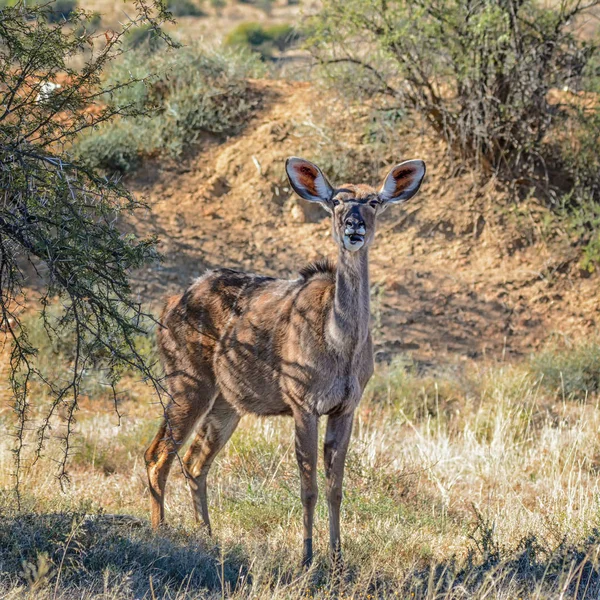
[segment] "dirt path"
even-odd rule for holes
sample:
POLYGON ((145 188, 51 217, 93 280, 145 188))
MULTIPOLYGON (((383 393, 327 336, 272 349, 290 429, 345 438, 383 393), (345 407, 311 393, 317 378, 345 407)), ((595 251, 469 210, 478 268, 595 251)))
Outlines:
MULTIPOLYGON (((555 332, 576 336, 592 334, 599 317, 598 277, 584 278, 576 264, 576 256, 566 240, 532 244, 510 210, 498 211, 503 192, 494 182, 481 189, 468 173, 450 180, 443 159, 443 148, 415 135, 398 148, 398 160, 420 156, 428 163, 428 176, 417 199, 404 210, 387 211, 380 225, 377 241, 371 252, 374 326, 379 359, 386 359, 399 352, 409 352, 419 361, 435 363, 458 357, 498 356, 530 352, 555 332)), ((285 185, 284 162, 287 156, 301 153, 305 141, 298 136, 296 125, 308 118, 317 93, 308 84, 258 81, 254 83, 264 96, 264 108, 241 134, 223 143, 209 142, 200 153, 179 165, 151 164, 131 182, 135 190, 147 196, 153 210, 136 224, 142 232, 157 231, 165 259, 161 267, 138 274, 137 284, 141 294, 157 305, 166 294, 178 292, 208 267, 227 266, 279 276, 293 276, 305 262, 324 256, 336 257, 327 219, 314 223, 304 222, 303 212, 285 185)), ((531 214, 531 236, 541 239, 536 229, 539 215, 531 214)), ((374 184, 384 173, 373 173, 374 184)), ((306 156, 318 162, 318 156, 306 156)))

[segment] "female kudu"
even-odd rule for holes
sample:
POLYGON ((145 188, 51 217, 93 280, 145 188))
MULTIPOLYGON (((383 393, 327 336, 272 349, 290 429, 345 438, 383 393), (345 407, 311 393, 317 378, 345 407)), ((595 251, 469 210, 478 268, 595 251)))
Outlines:
POLYGON ((196 512, 210 531, 206 487, 207 474, 214 459, 229 439, 243 414, 292 416, 295 422, 296 452, 300 473, 304 534, 303 564, 311 564, 313 518, 317 495, 317 448, 319 416, 328 415, 324 453, 331 550, 335 559, 340 553, 340 512, 344 466, 355 410, 374 368, 370 328, 368 250, 374 239, 376 218, 389 205, 404 202, 417 193, 425 173, 425 164, 419 160, 406 161, 391 169, 379 191, 367 185, 346 185, 334 189, 317 166, 295 156, 286 161, 286 171, 294 191, 306 200, 319 203, 331 214, 333 238, 339 249, 337 267, 323 261, 304 268, 296 280, 282 280, 224 269, 213 270, 196 280, 183 295, 171 298, 163 311, 158 341, 171 397, 164 421, 145 455, 152 501, 152 523, 155 528, 164 520, 164 493, 167 477, 176 452, 199 422, 199 430, 183 460, 196 512))

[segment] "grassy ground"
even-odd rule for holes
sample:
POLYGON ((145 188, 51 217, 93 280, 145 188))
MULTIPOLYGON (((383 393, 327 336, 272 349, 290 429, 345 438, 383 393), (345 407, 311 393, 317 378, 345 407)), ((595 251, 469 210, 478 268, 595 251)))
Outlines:
MULTIPOLYGON (((61 491, 47 459, 29 468, 22 482, 22 509, 17 510, 11 490, 11 438, 3 436, 0 457, 0 483, 6 488, 0 504, 0 598, 328 598, 537 598, 596 597, 600 591, 598 564, 600 438, 600 408, 594 391, 599 370, 597 346, 590 344, 563 352, 553 350, 517 365, 464 365, 425 375, 405 361, 379 368, 358 411, 348 462, 343 510, 345 569, 336 577, 331 575, 327 558, 327 518, 325 501, 320 497, 316 520, 316 565, 307 573, 300 571, 301 515, 291 420, 245 418, 214 467, 209 480, 214 539, 208 539, 195 524, 183 475, 177 466, 169 482, 167 504, 168 526, 156 535, 149 528, 143 451, 155 432, 160 411, 142 385, 130 382, 120 422, 102 392, 84 402, 78 418, 79 435, 68 487, 61 491)), ((0 415, 4 428, 11 420, 8 412, 0 415)))

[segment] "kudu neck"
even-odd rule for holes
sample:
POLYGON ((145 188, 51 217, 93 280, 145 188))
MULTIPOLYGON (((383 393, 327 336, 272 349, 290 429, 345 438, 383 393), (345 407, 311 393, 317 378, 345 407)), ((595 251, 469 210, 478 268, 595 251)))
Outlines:
POLYGON ((357 346, 365 343, 368 335, 370 313, 369 268, 368 249, 364 248, 356 252, 350 252, 344 249, 340 249, 337 266, 334 300, 329 321, 329 335, 331 343, 342 352, 346 351, 353 352, 357 346))

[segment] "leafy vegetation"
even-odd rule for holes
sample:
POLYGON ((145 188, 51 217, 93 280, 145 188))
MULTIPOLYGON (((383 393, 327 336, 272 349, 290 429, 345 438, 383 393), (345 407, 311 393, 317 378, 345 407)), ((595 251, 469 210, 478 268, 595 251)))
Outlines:
POLYGON ((238 131, 243 125, 244 119, 253 109, 257 100, 247 79, 261 72, 259 61, 252 56, 236 51, 224 51, 198 46, 190 46, 171 53, 162 53, 148 56, 144 53, 132 53, 113 69, 107 83, 116 90, 106 99, 116 111, 129 106, 139 112, 151 111, 152 116, 127 117, 106 125, 84 136, 77 142, 76 153, 86 164, 109 171, 127 172, 135 169, 143 158, 152 156, 160 152, 176 157, 207 133, 220 134, 238 131), (122 86, 132 77, 138 82, 133 85, 122 86))
POLYGON ((547 93, 553 88, 575 85, 596 51, 593 46, 577 39, 568 25, 583 10, 580 2, 564 2, 557 8, 543 8, 533 1, 472 3, 466 1, 429 3, 415 11, 413 4, 397 0, 374 7, 358 1, 328 0, 313 24, 316 29, 313 44, 315 55, 338 77, 348 76, 348 90, 364 98, 374 95, 383 105, 395 103, 418 111, 435 131, 447 140, 449 149, 461 158, 473 158, 485 166, 517 176, 539 165, 539 155, 548 134, 563 121, 564 114, 551 106, 547 93))
MULTIPOLYGON (((103 365, 107 385, 113 392, 125 366, 133 368, 161 387, 135 346, 135 337, 145 332, 141 325, 143 310, 131 293, 129 271, 157 258, 153 240, 123 234, 117 226, 119 217, 143 206, 118 181, 104 177, 73 159, 66 151, 79 134, 123 114, 141 114, 143 107, 108 106, 91 111, 100 95, 115 88, 103 84, 102 75, 108 65, 122 54, 121 40, 130 28, 144 22, 158 28, 166 17, 161 4, 138 2, 138 17, 104 40, 102 52, 86 57, 84 69, 73 68, 73 59, 82 55, 95 42, 87 27, 94 16, 73 10, 57 25, 48 16, 49 6, 17 4, 0 11, 0 29, 2 33, 0 111, 0 327, 10 348, 8 371, 12 395, 13 420, 5 428, 14 444, 14 477, 18 488, 25 431, 36 431, 35 454, 41 458, 58 412, 62 414, 62 424, 56 433, 60 441, 59 475, 64 478, 72 447, 70 438, 84 375, 92 365, 103 365), (35 284, 45 332, 60 344, 69 331, 74 341, 63 377, 46 377, 36 360, 38 349, 24 321, 24 311, 30 307, 25 288, 35 284), (46 308, 57 299, 62 307, 61 315, 53 317, 46 308), (33 267, 33 274, 26 276, 27 264, 33 267), (31 394, 32 386, 37 386, 36 396, 31 394), (37 407, 36 399, 47 401, 37 407), (33 414, 41 418, 32 423, 33 414)), ((136 82, 133 78, 121 84, 121 90, 136 82)))
POLYGON ((205 14, 194 0, 169 0, 167 3, 167 8, 174 17, 181 17, 190 16, 197 17, 204 16, 205 14))
POLYGON ((416 8, 413 3, 397 0, 374 5, 358 1, 327 0, 318 16, 313 19, 310 46, 337 94, 367 103, 382 113, 415 111, 436 135, 443 137, 456 169, 461 163, 478 167, 486 177, 495 174, 510 182, 517 198, 534 193, 557 213, 575 214, 581 245, 588 245, 588 265, 598 257, 596 206, 599 200, 600 164, 595 150, 600 134, 597 104, 594 99, 598 89, 597 67, 598 53, 595 44, 581 38, 572 26, 597 4, 575 0, 546 5, 530 0, 481 2, 439 0, 416 8))
POLYGON ((532 358, 532 367, 540 375, 544 385, 554 391, 558 396, 584 400, 600 391, 600 344, 594 339, 576 344, 570 343, 561 347, 555 344, 550 346, 545 350, 532 358))
POLYGON ((281 52, 299 41, 300 35, 298 31, 291 26, 286 24, 267 26, 253 22, 247 22, 239 25, 232 30, 225 38, 225 44, 229 46, 240 47, 246 48, 259 53, 264 58, 271 58, 275 49, 281 52))
POLYGON ((152 53, 157 51, 165 46, 165 41, 160 30, 156 28, 153 24, 147 23, 129 29, 124 36, 124 41, 128 49, 138 49, 148 53, 152 53))
POLYGON ((262 10, 268 15, 272 14, 271 13, 274 2, 274 0, 237 0, 243 4, 249 4, 253 5, 262 10))

